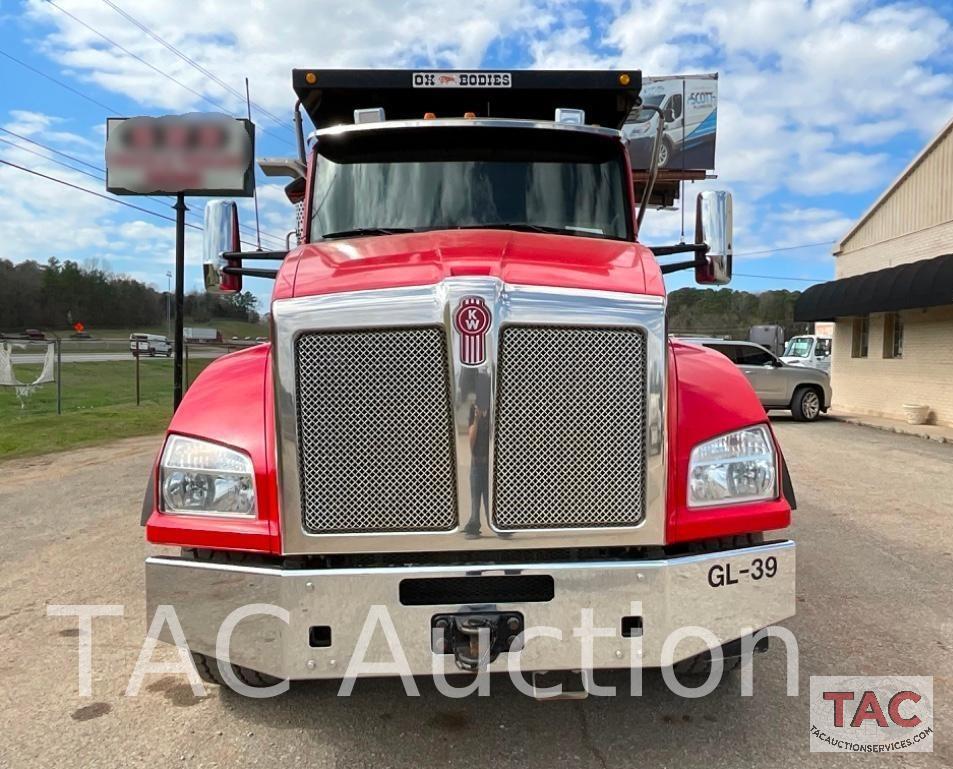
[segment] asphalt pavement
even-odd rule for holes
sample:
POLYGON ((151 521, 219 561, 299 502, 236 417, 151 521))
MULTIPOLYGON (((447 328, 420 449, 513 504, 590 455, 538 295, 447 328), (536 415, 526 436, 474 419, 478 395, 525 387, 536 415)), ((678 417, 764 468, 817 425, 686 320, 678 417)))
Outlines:
MULTIPOLYGON (((516 692, 506 679, 493 680, 493 697, 448 700, 422 681, 420 698, 406 698, 399 679, 359 681, 351 698, 337 698, 331 683, 298 685, 278 699, 252 700, 213 688, 197 699, 181 675, 148 675, 138 697, 124 697, 144 636, 142 531, 138 524, 140 500, 159 440, 149 438, 0 464, 0 654, 1 767, 229 767, 233 766, 390 767, 695 767, 953 767, 953 526, 948 495, 953 469, 953 446, 827 420, 805 425, 780 416, 774 423, 793 476, 799 504, 791 534, 798 542, 797 616, 785 624, 796 634, 800 649, 800 696, 786 697, 781 647, 755 659, 754 697, 740 698, 737 678, 701 700, 680 699, 668 691, 658 674, 646 673, 642 697, 539 703, 516 692), (809 754, 808 676, 841 674, 933 675, 936 706, 935 753, 898 755, 809 754), (124 616, 94 620, 92 697, 77 693, 77 624, 75 618, 47 617, 47 604, 121 604, 124 616)), ((609 678, 625 692, 626 678, 609 678)), ((167 646, 159 657, 173 659, 167 646)))

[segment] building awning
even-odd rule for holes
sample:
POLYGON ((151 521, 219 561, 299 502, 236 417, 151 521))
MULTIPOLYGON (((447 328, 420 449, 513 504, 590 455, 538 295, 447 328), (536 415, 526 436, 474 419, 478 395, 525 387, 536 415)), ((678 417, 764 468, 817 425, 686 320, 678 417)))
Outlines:
POLYGON ((906 309, 921 308, 953 304, 953 253, 931 259, 914 262, 812 286, 801 294, 796 303, 794 313, 794 321, 830 321, 837 317, 860 316, 878 312, 893 312, 906 309))

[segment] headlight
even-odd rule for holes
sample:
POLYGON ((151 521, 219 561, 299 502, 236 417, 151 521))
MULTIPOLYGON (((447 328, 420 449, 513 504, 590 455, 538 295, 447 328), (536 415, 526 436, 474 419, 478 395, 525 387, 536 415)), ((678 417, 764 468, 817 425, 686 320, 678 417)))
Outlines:
POLYGON ((759 425, 730 433, 698 445, 692 450, 689 467, 688 507, 699 507, 771 499, 777 496, 777 467, 774 443, 766 426, 759 425))
POLYGON ((256 511, 252 462, 246 454, 212 443, 181 436, 171 436, 167 441, 160 463, 160 484, 162 512, 177 514, 256 516, 256 511))

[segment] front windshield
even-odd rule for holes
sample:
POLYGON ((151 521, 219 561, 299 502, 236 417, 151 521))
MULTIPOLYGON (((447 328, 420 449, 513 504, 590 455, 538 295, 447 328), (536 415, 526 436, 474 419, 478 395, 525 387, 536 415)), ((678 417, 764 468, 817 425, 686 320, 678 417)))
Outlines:
POLYGON ((783 355, 786 357, 793 357, 804 358, 809 357, 811 351, 813 340, 809 337, 793 337, 787 343, 783 355))
POLYGON ((633 111, 634 119, 630 116, 628 123, 643 123, 648 121, 654 117, 657 113, 653 110, 645 109, 645 107, 659 107, 665 98, 666 94, 662 93, 643 97, 642 108, 637 111, 633 111))
POLYGON ((437 127, 357 132, 342 143, 320 143, 312 201, 312 239, 371 235, 398 232, 480 227, 552 232, 568 235, 625 240, 631 239, 622 145, 604 138, 580 140, 567 131, 520 129, 441 128, 437 127))

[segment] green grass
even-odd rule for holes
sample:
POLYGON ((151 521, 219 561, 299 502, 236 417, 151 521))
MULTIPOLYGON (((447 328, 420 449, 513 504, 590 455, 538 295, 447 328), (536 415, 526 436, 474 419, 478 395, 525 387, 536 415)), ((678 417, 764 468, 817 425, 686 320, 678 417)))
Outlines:
MULTIPOLYGON (((91 363, 63 363, 62 368, 62 415, 56 413, 56 383, 43 385, 24 401, 23 409, 12 387, 0 387, 0 459, 25 456, 103 443, 122 438, 161 432, 168 424, 172 411, 172 362, 164 359, 144 360, 140 363, 140 404, 136 405, 135 361, 130 357, 130 361, 91 363)), ((14 371, 19 381, 31 381, 40 371, 40 365, 16 365, 14 371)), ((189 366, 190 382, 211 360, 191 360, 189 366)))

